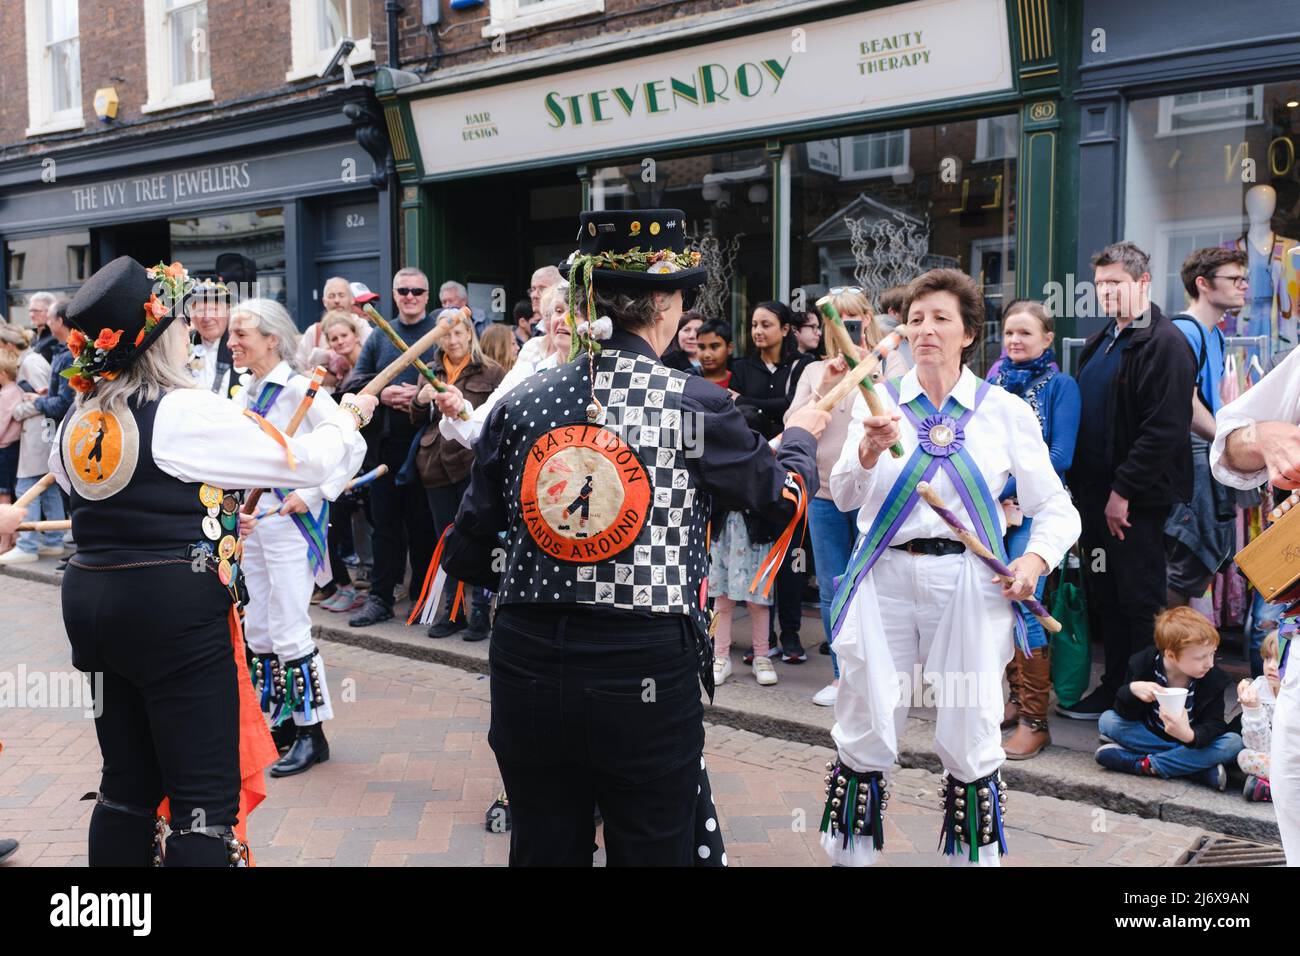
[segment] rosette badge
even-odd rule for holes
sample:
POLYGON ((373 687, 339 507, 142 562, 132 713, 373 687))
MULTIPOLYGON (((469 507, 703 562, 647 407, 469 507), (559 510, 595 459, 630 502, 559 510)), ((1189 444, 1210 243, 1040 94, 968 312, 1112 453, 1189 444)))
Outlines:
POLYGON ((918 431, 918 440, 925 452, 931 455, 945 457, 953 454, 960 450, 964 443, 964 432, 955 419, 945 414, 937 413, 923 420, 918 431))

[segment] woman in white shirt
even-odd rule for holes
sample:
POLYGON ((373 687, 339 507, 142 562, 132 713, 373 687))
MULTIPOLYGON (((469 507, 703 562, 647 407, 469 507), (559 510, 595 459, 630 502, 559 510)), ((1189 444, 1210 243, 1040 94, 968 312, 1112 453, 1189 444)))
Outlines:
POLYGON ((822 843, 836 863, 866 866, 883 846, 881 813, 888 798, 884 775, 894 764, 910 704, 937 707, 935 750, 945 767, 943 850, 953 864, 995 865, 1006 848, 1002 825, 1000 767, 1006 757, 1001 745, 1002 673, 1012 656, 1017 626, 1013 601, 1032 596, 1039 577, 1057 564, 1080 530, 1079 518, 1051 464, 1037 421, 1024 401, 978 379, 965 365, 983 328, 983 301, 977 285, 960 271, 944 269, 925 273, 910 285, 905 316, 916 367, 880 394, 885 414, 873 417, 860 397, 830 483, 834 502, 842 512, 858 509, 860 537, 831 608, 833 646, 842 668, 833 735, 839 753, 830 770, 822 843), (924 479, 995 553, 1001 553, 1005 519, 992 494, 1016 477, 1023 511, 1035 519, 1026 554, 1010 563, 1014 585, 999 586, 987 566, 966 550, 950 528, 914 491, 924 479), (901 443, 903 455, 892 458, 890 448, 901 443))

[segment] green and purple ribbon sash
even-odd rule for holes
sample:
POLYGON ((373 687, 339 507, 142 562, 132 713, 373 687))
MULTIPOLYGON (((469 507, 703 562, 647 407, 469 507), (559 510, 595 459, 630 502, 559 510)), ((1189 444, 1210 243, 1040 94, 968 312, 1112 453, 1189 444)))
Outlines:
MULTIPOLYGON (((327 501, 322 504, 319 514, 313 515, 309 512, 302 514, 293 513, 289 516, 308 544, 309 567, 314 575, 321 573, 325 565, 328 552, 327 536, 329 507, 327 501)), ((250 410, 263 418, 284 389, 285 385, 267 382, 255 402, 250 403, 250 410)), ((276 488, 273 492, 282 503, 293 490, 276 488)))
MULTIPOLYGON (((909 403, 901 404, 897 381, 885 381, 889 394, 917 431, 918 444, 889 491, 868 532, 858 542, 831 606, 832 642, 837 637, 857 589, 893 539, 919 500, 916 488, 923 481, 930 482, 941 468, 952 482, 981 542, 1004 563, 1007 555, 997 514, 998 506, 975 462, 965 448, 964 427, 986 396, 990 383, 980 382, 971 408, 966 409, 951 395, 939 411, 923 392, 909 403)), ((1017 643, 1029 655, 1027 632, 1019 603, 1014 606, 1017 643)))

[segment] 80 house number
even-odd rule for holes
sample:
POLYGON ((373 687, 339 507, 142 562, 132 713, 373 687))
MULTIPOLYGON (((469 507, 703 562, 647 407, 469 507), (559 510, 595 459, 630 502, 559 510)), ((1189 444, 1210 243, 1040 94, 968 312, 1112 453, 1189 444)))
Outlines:
POLYGON ((365 226, 365 217, 360 214, 347 214, 345 220, 345 224, 347 228, 353 228, 365 226))

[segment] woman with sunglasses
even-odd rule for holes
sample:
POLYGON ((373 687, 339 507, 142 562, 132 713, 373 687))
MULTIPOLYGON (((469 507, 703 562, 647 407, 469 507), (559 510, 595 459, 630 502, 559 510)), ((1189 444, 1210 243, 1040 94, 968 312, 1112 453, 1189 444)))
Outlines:
MULTIPOLYGON (((821 706, 834 706, 839 682, 839 664, 829 641, 831 632, 830 611, 835 592, 835 583, 844 570, 856 536, 857 510, 842 511, 835 505, 830 492, 830 472, 840 455, 852 417, 854 395, 849 395, 832 408, 830 421, 818 444, 818 467, 821 487, 809 504, 809 529, 818 584, 823 627, 828 640, 822 644, 822 651, 831 655, 834 676, 832 682, 814 695, 813 702, 821 706)), ((848 370, 847 363, 832 339, 830 358, 809 363, 800 379, 786 417, 803 407, 817 402, 837 384, 848 370)), ((848 322, 860 322, 863 338, 859 351, 864 355, 877 346, 881 337, 873 319, 870 300, 861 288, 831 289, 830 298, 841 317, 848 322)), ((874 374, 874 380, 899 378, 908 371, 906 364, 897 351, 890 351, 883 369, 874 374)))

